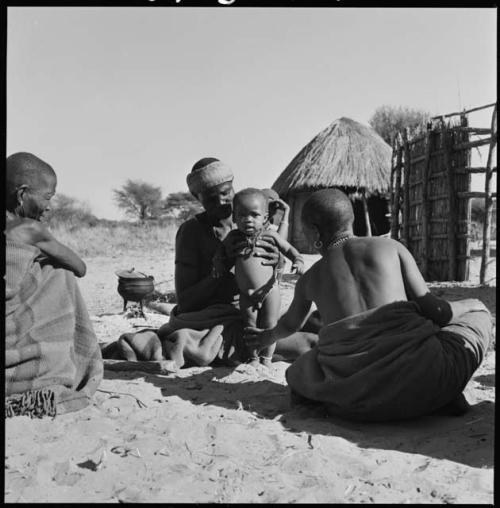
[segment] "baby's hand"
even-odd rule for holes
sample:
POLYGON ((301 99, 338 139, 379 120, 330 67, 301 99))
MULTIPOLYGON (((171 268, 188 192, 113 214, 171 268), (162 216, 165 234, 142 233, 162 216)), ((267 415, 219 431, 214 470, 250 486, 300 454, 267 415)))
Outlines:
POLYGON ((297 260, 292 264, 291 271, 293 273, 297 273, 298 275, 302 275, 305 271, 305 266, 303 260, 297 260))
POLYGON ((286 212, 286 211, 290 209, 289 205, 283 200, 281 199, 277 199, 273 202, 276 203, 278 208, 280 208, 286 212))

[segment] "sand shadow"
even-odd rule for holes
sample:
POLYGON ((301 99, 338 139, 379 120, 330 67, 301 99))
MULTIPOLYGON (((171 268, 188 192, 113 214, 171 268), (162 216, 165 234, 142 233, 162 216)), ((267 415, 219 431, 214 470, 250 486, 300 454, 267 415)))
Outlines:
MULTIPOLYGON (((159 388, 164 397, 176 396, 197 405, 208 405, 249 411, 258 418, 278 420, 287 432, 305 432, 312 435, 332 435, 341 437, 365 449, 377 449, 394 450, 454 461, 473 467, 494 467, 494 420, 495 404, 487 401, 473 405, 466 415, 458 417, 428 416, 412 420, 389 423, 366 423, 352 422, 328 415, 320 405, 311 407, 300 405, 291 407, 288 387, 268 378, 257 380, 231 380, 231 376, 239 375, 237 369, 227 367, 183 369, 188 376, 184 377, 158 375, 156 366, 136 365, 152 362, 119 362, 123 364, 136 364, 126 366, 126 370, 105 370, 105 379, 131 379, 142 377, 148 382, 159 388), (452 444, 457 440, 461 441, 460 447, 452 444)), ((113 368, 124 368, 117 365, 113 368)))
POLYGON ((474 377, 474 380, 480 383, 481 385, 491 387, 495 387, 495 374, 487 374, 485 375, 481 375, 474 377))
POLYGON ((485 467, 490 468, 494 467, 494 431, 495 403, 488 401, 483 401, 471 406, 469 413, 459 417, 426 416, 410 420, 388 423, 368 423, 352 422, 328 415, 321 407, 316 408, 296 407, 281 419, 282 423, 291 430, 306 432, 310 434, 333 435, 341 437, 364 449, 376 449, 393 450, 453 461, 472 467, 480 468, 485 467))

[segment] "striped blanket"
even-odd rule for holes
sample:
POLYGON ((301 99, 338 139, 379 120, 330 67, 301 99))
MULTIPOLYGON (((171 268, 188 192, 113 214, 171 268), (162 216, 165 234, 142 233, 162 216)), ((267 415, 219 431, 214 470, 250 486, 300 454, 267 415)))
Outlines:
POLYGON ((40 262, 40 250, 34 247, 7 240, 6 245, 5 353, 6 365, 5 377, 6 417, 21 414, 33 416, 53 415, 73 411, 86 407, 103 377, 103 365, 100 351, 86 307, 73 274, 69 271, 40 262))
POLYGON ((332 414, 354 420, 377 421, 404 419, 428 414, 446 405, 460 394, 485 355, 491 335, 492 323, 491 316, 487 310, 468 312, 442 329, 421 314, 414 302, 395 302, 341 320, 325 326, 320 330, 318 345, 297 359, 286 371, 287 381, 293 392, 304 398, 322 403, 332 414))

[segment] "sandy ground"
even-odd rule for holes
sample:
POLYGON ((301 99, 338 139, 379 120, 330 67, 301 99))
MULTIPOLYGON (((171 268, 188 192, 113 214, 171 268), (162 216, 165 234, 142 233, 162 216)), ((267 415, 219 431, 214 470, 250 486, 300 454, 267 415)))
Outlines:
MULTIPOLYGON (((178 374, 162 375, 142 365, 120 370, 106 369, 104 379, 90 406, 80 412, 40 420, 18 417, 6 420, 5 502, 282 502, 493 503, 493 472, 495 357, 492 349, 464 392, 473 409, 463 417, 426 417, 414 421, 390 424, 354 424, 301 408, 290 408, 284 373, 288 364, 277 361, 270 372, 250 366, 182 369, 178 374)), ((122 301, 116 291, 117 279, 113 271, 132 267, 155 276, 159 291, 173 289, 173 254, 88 259, 88 274, 80 283, 100 342, 111 342, 123 332, 164 323, 167 317, 147 311, 146 320, 122 315, 122 301)), ((471 282, 430 284, 434 291, 449 299, 478 297, 496 314, 496 287, 477 286, 478 260, 473 262, 471 282)), ((283 285, 283 308, 291 300, 295 277, 287 276, 283 285)), ((308 264, 316 259, 309 255, 308 264)))

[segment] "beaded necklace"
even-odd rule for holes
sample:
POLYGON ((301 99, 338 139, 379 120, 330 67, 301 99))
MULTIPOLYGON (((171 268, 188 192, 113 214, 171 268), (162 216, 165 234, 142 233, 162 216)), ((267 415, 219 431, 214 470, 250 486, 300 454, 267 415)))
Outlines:
POLYGON ((333 240, 328 246, 327 249, 329 249, 340 245, 349 239, 354 237, 356 236, 351 233, 346 233, 333 240))

